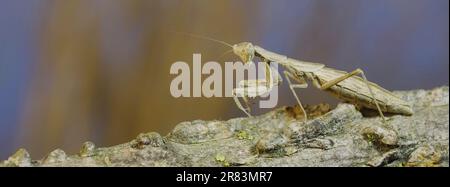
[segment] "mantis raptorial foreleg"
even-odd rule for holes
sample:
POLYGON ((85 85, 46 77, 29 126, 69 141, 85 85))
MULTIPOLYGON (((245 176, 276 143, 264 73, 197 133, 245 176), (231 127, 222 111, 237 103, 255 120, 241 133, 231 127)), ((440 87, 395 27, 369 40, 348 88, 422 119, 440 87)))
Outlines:
POLYGON ((250 108, 248 104, 248 97, 252 98, 263 95, 269 92, 270 88, 266 86, 265 81, 266 80, 244 80, 239 83, 239 85, 243 87, 241 87, 233 89, 233 94, 234 100, 239 109, 240 109, 250 117, 251 117, 250 113, 250 108), (246 106, 245 109, 242 105, 239 100, 238 95, 242 96, 244 102, 246 106))
POLYGON ((266 78, 264 79, 250 80, 241 80, 238 85, 240 87, 233 89, 233 94, 234 100, 239 109, 243 111, 245 113, 250 117, 250 108, 248 104, 248 97, 253 98, 264 95, 265 94, 270 92, 274 85, 278 85, 280 82, 279 74, 275 72, 276 74, 276 81, 273 80, 272 70, 271 70, 270 66, 267 62, 265 65, 266 69, 266 78), (246 106, 247 107, 243 107, 237 95, 241 95, 246 106))
POLYGON ((251 117, 250 112, 249 114, 250 110, 250 107, 249 107, 247 98, 244 96, 243 95, 244 100, 243 98, 245 105, 246 103, 246 108, 244 108, 239 100, 240 99, 236 96, 238 95, 233 94, 233 97, 236 104, 238 108, 250 117, 251 117))
POLYGON ((294 89, 295 88, 307 88, 308 86, 307 82, 304 80, 292 75, 290 72, 286 71, 284 71, 284 74, 287 81, 292 92, 298 103, 300 108, 302 109, 304 116, 304 120, 306 123, 307 119, 307 114, 303 106, 294 89), (291 80, 290 80, 291 78, 295 80, 301 84, 292 84, 291 80))
POLYGON ((381 109, 369 83, 363 71, 364 70, 358 69, 355 70, 342 76, 335 79, 327 82, 320 87, 321 90, 324 90, 330 88, 330 87, 335 85, 342 81, 343 81, 353 76, 360 74, 364 80, 364 81, 368 88, 374 103, 375 103, 376 106, 380 116, 382 117, 383 122, 386 122, 385 118, 381 109))

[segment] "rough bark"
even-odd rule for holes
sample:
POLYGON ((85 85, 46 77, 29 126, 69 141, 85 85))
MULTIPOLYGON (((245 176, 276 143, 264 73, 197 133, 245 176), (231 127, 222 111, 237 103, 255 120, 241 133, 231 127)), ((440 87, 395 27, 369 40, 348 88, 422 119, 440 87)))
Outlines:
POLYGON ((389 115, 386 123, 382 123, 381 119, 366 112, 362 113, 355 109, 354 105, 342 103, 332 110, 327 104, 323 104, 307 107, 309 119, 305 124, 297 107, 285 107, 274 110, 263 115, 247 118, 237 118, 226 121, 203 121, 199 120, 179 123, 168 135, 163 137, 155 132, 141 134, 135 139, 126 143, 110 147, 98 148, 91 142, 84 143, 78 155, 67 155, 60 149, 54 150, 41 160, 31 160, 27 150, 20 149, 7 160, 3 161, 0 166, 387 166, 391 167, 414 166, 449 166, 449 104, 448 86, 430 90, 396 91, 395 94, 412 104, 414 112, 413 116, 389 115))

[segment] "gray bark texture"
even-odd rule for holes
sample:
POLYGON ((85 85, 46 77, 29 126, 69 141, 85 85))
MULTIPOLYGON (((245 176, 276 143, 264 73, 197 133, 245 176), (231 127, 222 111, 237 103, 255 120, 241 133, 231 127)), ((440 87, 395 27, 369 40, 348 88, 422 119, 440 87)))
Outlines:
POLYGON ((378 167, 449 166, 449 100, 448 87, 444 86, 430 90, 397 91, 393 93, 412 104, 414 112, 413 116, 389 115, 386 123, 382 122, 380 117, 372 115, 373 111, 357 111, 354 105, 343 103, 338 104, 336 108, 332 109, 326 104, 322 104, 306 107, 309 119, 305 124, 302 119, 302 114, 297 107, 283 107, 259 116, 231 119, 227 121, 205 121, 199 120, 179 123, 166 137, 154 132, 139 134, 136 139, 126 143, 110 147, 98 148, 90 141, 83 144, 79 153, 75 155, 67 155, 62 149, 56 149, 40 160, 31 160, 27 150, 20 149, 8 159, 2 162, 0 166, 327 166, 367 166, 378 167))

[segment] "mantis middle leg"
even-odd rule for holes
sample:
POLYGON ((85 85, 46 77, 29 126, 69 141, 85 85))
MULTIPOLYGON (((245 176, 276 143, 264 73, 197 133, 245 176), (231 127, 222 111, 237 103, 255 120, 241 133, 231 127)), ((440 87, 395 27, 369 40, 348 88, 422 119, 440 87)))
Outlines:
POLYGON ((306 111, 303 106, 294 89, 295 88, 307 88, 308 86, 307 82, 303 79, 299 77, 293 76, 290 72, 286 71, 284 71, 284 74, 287 81, 289 85, 290 89, 292 92, 292 93, 296 99, 298 103, 300 108, 302 109, 304 116, 304 122, 308 121, 307 120, 307 115, 306 111), (292 84, 292 83, 290 79, 291 78, 297 81, 300 84, 292 84))

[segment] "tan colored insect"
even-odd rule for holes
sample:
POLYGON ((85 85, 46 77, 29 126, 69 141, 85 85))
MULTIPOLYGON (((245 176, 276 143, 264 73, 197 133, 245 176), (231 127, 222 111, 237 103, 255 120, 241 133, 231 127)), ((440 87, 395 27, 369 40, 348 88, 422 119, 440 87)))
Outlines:
POLYGON ((254 80, 244 80, 239 83, 240 87, 233 90, 234 99, 238 107, 250 117, 250 108, 248 104, 248 97, 254 97, 263 95, 271 91, 274 85, 279 84, 282 80, 277 71, 272 71, 270 64, 272 61, 281 65, 285 68, 284 74, 290 88, 300 107, 303 111, 305 121, 307 121, 307 114, 303 107, 299 98, 293 88, 308 88, 307 81, 312 82, 315 87, 328 92, 337 98, 353 104, 361 108, 367 108, 377 110, 384 122, 385 120, 383 112, 406 115, 413 115, 413 110, 409 104, 389 91, 374 83, 368 81, 364 73, 361 69, 357 69, 349 73, 325 67, 325 64, 314 63, 296 60, 264 49, 263 48, 248 42, 244 42, 232 45, 225 42, 198 35, 190 35, 214 41, 221 43, 232 48, 233 53, 237 55, 246 64, 251 63, 254 57, 259 57, 265 62, 266 68, 266 79, 254 80), (236 95, 241 95, 246 106, 244 108, 236 95), (277 75, 273 79, 273 73, 277 75), (291 79, 297 82, 292 83, 291 79), (362 77, 356 76, 361 75, 362 77))

